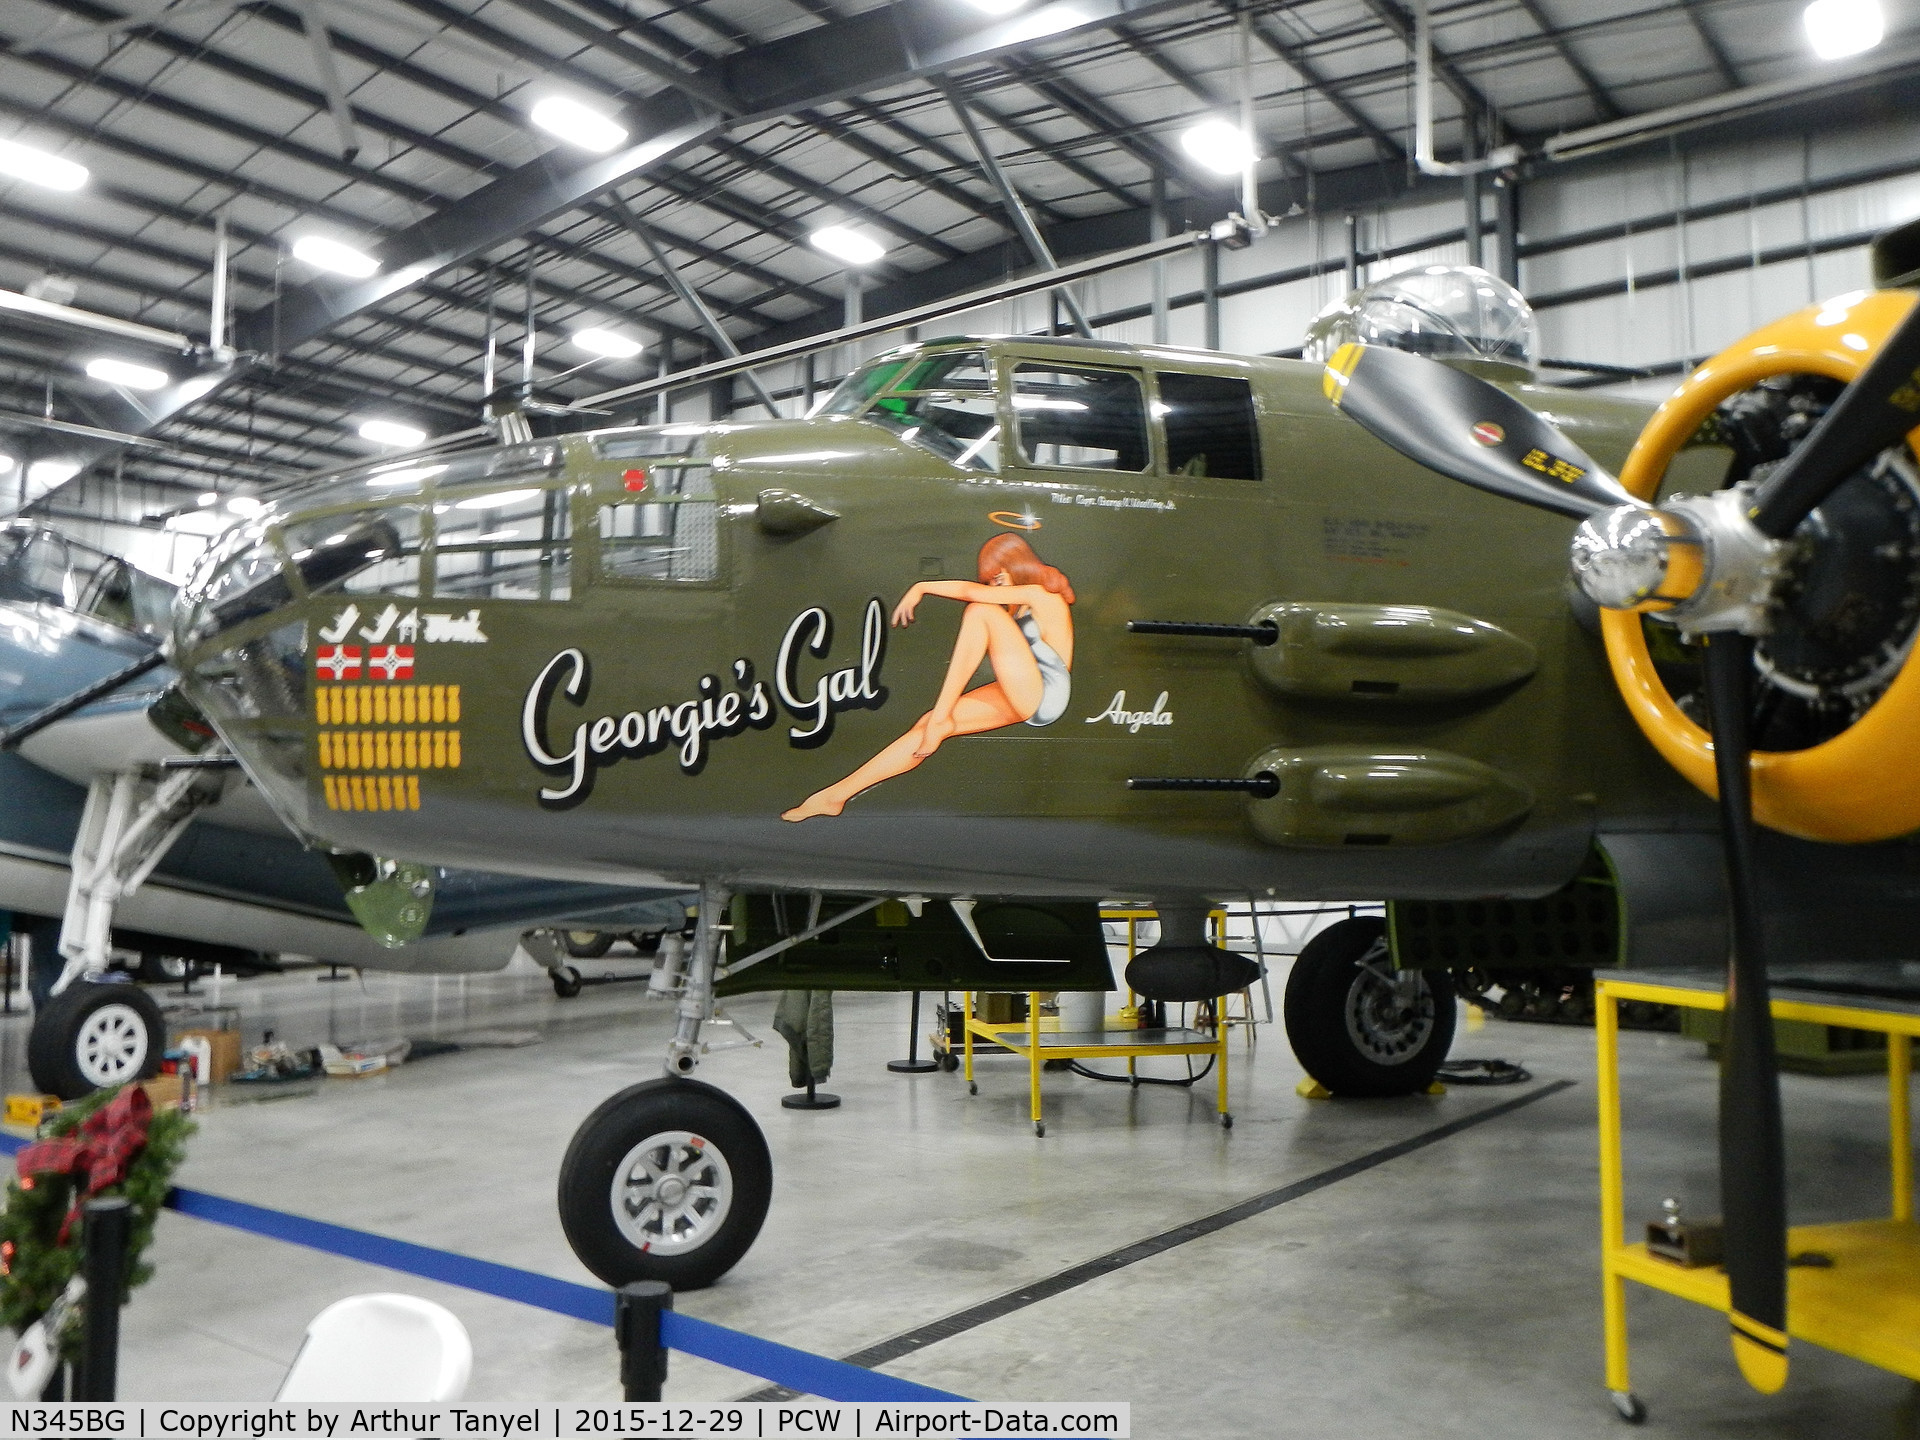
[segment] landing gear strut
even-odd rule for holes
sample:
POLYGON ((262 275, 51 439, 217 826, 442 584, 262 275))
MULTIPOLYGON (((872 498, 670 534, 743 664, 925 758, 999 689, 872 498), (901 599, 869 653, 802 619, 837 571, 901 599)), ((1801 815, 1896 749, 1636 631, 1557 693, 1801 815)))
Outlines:
POLYGON ((570 1143, 559 1177, 558 1200, 563 1229, 578 1258, 598 1277, 614 1287, 635 1280, 660 1280, 684 1290, 712 1284, 746 1253, 763 1223, 771 1196, 772 1164, 764 1136, 747 1110, 721 1090, 691 1078, 704 1050, 700 1032, 712 1018, 722 927, 731 895, 722 886, 703 885, 695 933, 679 992, 676 1029, 665 1060, 666 1076, 631 1087, 608 1099, 587 1118, 570 1143))
POLYGON ((165 1029, 157 1003, 135 985, 95 983, 107 968, 112 942, 112 923, 117 903, 135 893, 199 812, 220 799, 231 760, 215 750, 177 767, 142 766, 93 779, 71 855, 69 891, 58 943, 65 964, 45 1003, 38 1007, 28 1039, 29 1069, 38 1088, 70 1101, 95 1090, 157 1075, 165 1045, 165 1029))

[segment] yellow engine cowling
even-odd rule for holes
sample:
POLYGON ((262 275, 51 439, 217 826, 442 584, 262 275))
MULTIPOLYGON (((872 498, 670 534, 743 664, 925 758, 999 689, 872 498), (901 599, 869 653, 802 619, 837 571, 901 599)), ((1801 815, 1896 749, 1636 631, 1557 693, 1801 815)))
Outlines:
MULTIPOLYGON (((1754 818, 1770 828, 1807 839, 1856 843, 1883 840, 1920 830, 1920 764, 1914 764, 1915 743, 1920 740, 1920 665, 1911 653, 1890 687, 1857 722, 1833 738, 1801 751, 1753 753, 1754 818)), ((1917 301, 1912 290, 1881 290, 1844 296, 1787 316, 1753 333, 1696 369, 1657 410, 1621 470, 1621 483, 1638 497, 1653 499, 1672 459, 1723 401, 1777 374, 1812 373, 1851 383, 1917 301)), ((1600 623, 1617 685, 1637 723, 1661 754, 1704 793, 1717 796, 1711 736, 1680 709, 1657 676, 1637 613, 1603 610, 1600 623)), ((1907 439, 1920 455, 1920 428, 1907 439)))

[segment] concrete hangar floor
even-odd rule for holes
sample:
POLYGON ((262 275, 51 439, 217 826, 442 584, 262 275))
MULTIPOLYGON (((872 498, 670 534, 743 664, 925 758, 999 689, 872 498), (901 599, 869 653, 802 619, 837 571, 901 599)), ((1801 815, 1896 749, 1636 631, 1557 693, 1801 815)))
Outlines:
MULTIPOLYGON (((1230 1133, 1214 1123, 1210 1087, 1133 1089, 1050 1073, 1044 1139, 1027 1124, 1024 1061, 982 1057, 978 1097, 955 1074, 892 1075, 883 1062, 905 1052, 908 997, 840 995, 834 1112, 784 1111, 785 1063, 764 995, 728 1006, 768 1047, 715 1054, 700 1073, 747 1103, 768 1135, 777 1171, 772 1211, 756 1247, 717 1287, 677 1297, 683 1311, 819 1353, 844 1357, 1076 1267, 1537 1091, 1549 1094, 1227 1224, 911 1350, 889 1372, 979 1399, 1130 1400, 1137 1437, 1413 1437, 1550 1440, 1627 1435, 1602 1389, 1592 1031, 1494 1022, 1458 1035, 1456 1056, 1503 1056, 1533 1071, 1531 1085, 1382 1102, 1306 1102, 1293 1092, 1301 1073, 1276 1026, 1233 1052, 1230 1133)), ((444 1039, 500 1028, 539 1030, 541 1044, 440 1054, 369 1080, 328 1080, 310 1097, 208 1107, 178 1181, 188 1187, 563 1278, 591 1283, 562 1238, 552 1198, 559 1159, 575 1126, 606 1094, 656 1071, 672 1015, 621 985, 559 1001, 540 972, 454 979, 378 976, 332 985, 297 971, 234 985, 250 1044, 268 1027, 294 1045, 395 1034, 444 1039)), ((452 1308, 474 1337, 473 1401, 618 1399, 616 1350, 605 1327, 165 1212, 159 1222, 153 1279, 128 1308, 120 1367, 123 1399, 270 1399, 310 1317, 337 1297, 379 1289, 423 1294, 452 1308)), ((1920 1433, 1914 1386, 1861 1364, 1799 1344, 1788 1390, 1771 1399, 1749 1392, 1736 1375, 1718 1316, 1630 1285, 1635 1389, 1652 1410, 1647 1434, 1756 1440, 1906 1440, 1920 1433)), ((1653 1219, 1670 1193, 1713 1208, 1715 1067, 1679 1036, 1628 1033, 1623 1046, 1630 1214, 1653 1219)), ((1795 1223, 1885 1213, 1884 1078, 1783 1078, 1795 1223)), ((763 1388, 755 1378, 676 1353, 667 1400, 741 1399, 763 1388)), ((0 1071, 9 1090, 25 1089, 25 1018, 0 1019, 0 1071)))

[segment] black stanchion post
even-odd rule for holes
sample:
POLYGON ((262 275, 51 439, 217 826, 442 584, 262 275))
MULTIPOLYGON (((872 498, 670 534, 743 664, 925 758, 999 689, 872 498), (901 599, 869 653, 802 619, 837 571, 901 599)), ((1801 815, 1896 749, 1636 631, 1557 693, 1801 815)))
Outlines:
POLYGON ((660 1281, 638 1281, 621 1286, 616 1295, 615 1337, 621 1353, 621 1380, 624 1400, 660 1401, 668 1367, 668 1352, 661 1338, 663 1312, 673 1309, 672 1286, 660 1281))
POLYGON ((909 1054, 905 1060, 895 1060, 887 1062, 887 1068, 894 1073, 926 1073, 937 1070, 937 1063, 932 1060, 922 1060, 918 1057, 917 1048, 920 1018, 920 991, 912 991, 909 1054))
POLYGON ((83 1314, 82 1356, 79 1369, 78 1400, 111 1401, 116 1398, 120 1317, 130 1224, 131 1203, 122 1197, 103 1197, 86 1201, 83 1212, 83 1271, 86 1283, 83 1314))

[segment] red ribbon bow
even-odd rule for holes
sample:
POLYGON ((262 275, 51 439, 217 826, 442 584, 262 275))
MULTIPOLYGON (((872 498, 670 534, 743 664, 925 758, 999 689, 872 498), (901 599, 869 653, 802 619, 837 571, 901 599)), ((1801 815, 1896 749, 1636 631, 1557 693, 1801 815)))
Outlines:
POLYGON ((146 1142, 152 1114, 151 1098, 137 1085, 127 1085, 113 1100, 90 1115, 74 1135, 38 1141, 18 1152, 16 1169, 21 1177, 55 1174, 84 1176, 84 1184, 76 1184, 72 1204, 55 1242, 63 1246, 84 1200, 121 1181, 146 1142))

